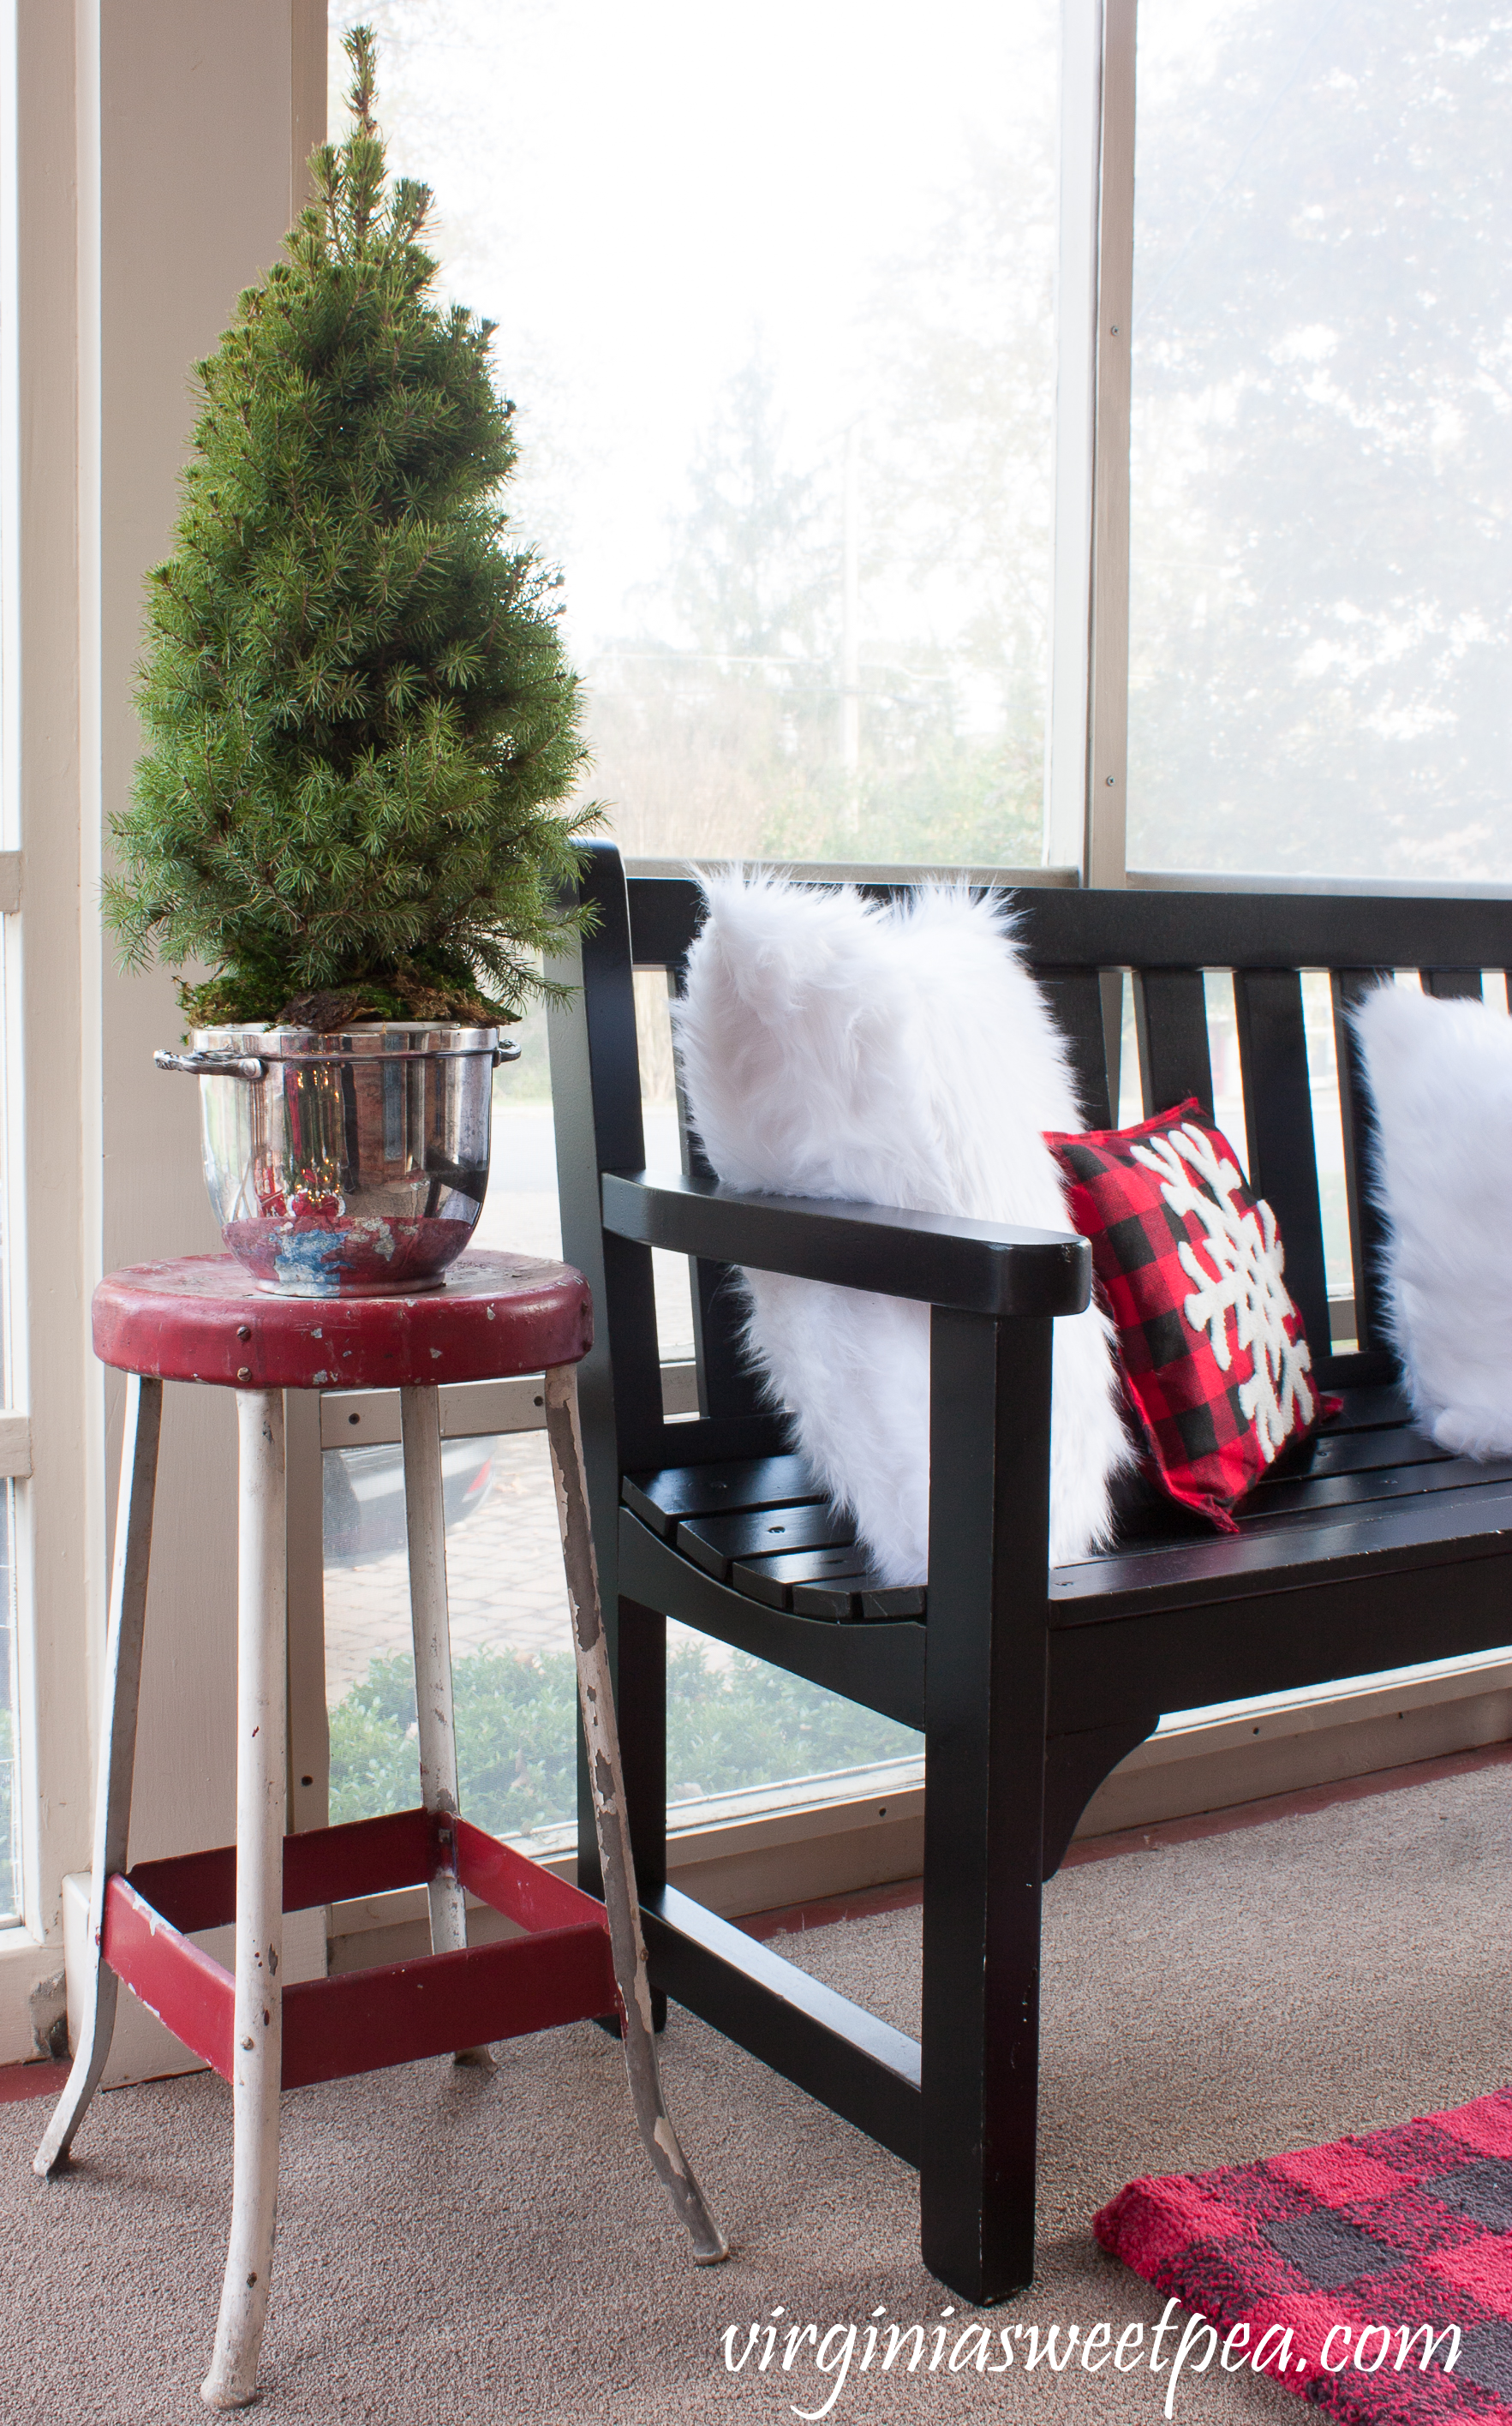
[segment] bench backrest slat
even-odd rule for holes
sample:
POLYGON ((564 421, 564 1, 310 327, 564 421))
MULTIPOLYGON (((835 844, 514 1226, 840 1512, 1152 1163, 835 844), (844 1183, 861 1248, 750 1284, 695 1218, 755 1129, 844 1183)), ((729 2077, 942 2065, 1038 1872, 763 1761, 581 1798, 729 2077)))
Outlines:
MULTIPOLYGON (((1123 972, 1131 972, 1144 1106, 1152 1112, 1194 1095, 1211 1114, 1214 1089, 1204 971, 1232 973, 1252 1181, 1274 1208, 1284 1238, 1287 1277, 1329 1383, 1384 1382, 1392 1369, 1380 1314, 1381 1223, 1371 1198, 1372 1126, 1348 1023, 1349 1007, 1395 970, 1420 970, 1425 990, 1443 998, 1479 995, 1482 970, 1512 968, 1512 900, 1479 898, 1026 888, 1015 896, 1016 935, 1066 1037, 1089 1126, 1113 1124, 1108 1069, 1123 972), (1301 974, 1318 970, 1330 976, 1358 1353, 1331 1359, 1319 1167, 1338 1164, 1338 1143, 1315 1140, 1301 974)), ((593 1282, 602 1346, 584 1368, 585 1417, 616 1424, 625 1465, 759 1454, 777 1427, 762 1415, 738 1352, 738 1312, 723 1265, 696 1266, 693 1293, 704 1422, 660 1423, 648 1251, 604 1239, 598 1215, 598 1173, 642 1160, 630 964, 677 973, 701 919, 699 886, 690 877, 636 877, 626 888, 613 846, 596 846, 587 888, 600 923, 563 978, 583 983, 578 1004, 553 1016, 553 1067, 564 1204, 564 1250, 593 1282)), ((685 1144, 685 1168, 703 1167, 696 1144, 685 1144)))
MULTIPOLYGON (((691 1311, 700 1415, 706 1417, 757 1417, 764 1413, 758 1383, 741 1351, 743 1315, 736 1274, 729 1265, 695 1258, 691 1277, 691 1311)), ((688 1107, 679 1071, 675 1077, 682 1167, 686 1174, 698 1177, 715 1176, 700 1140, 690 1126, 688 1107)), ((684 966, 680 963, 670 972, 675 995, 684 991, 684 966)))
POLYGON ((1195 1096, 1210 1121, 1213 1115, 1213 1092, 1205 989, 1201 972, 1195 968, 1134 973, 1134 1000, 1143 1099, 1149 1109, 1165 1109, 1195 1096))
POLYGON ((1336 1059, 1340 1076, 1341 1110, 1347 1205, 1355 1289, 1356 1334, 1360 1350, 1378 1350, 1387 1345, 1382 1321, 1382 1254, 1386 1231, 1369 1185, 1374 1152, 1374 1123, 1349 1013, 1358 1002, 1391 976, 1388 969, 1342 969, 1331 972, 1336 1059))
POLYGON ((1097 970, 1049 969, 1036 972, 1067 1044, 1074 1080, 1088 1129, 1113 1126, 1114 1110, 1110 1106, 1101 985, 1097 970))
POLYGON ((1300 974, 1293 970, 1242 971, 1233 979, 1243 1076, 1251 1186, 1271 1206, 1278 1225, 1285 1259, 1285 1278, 1316 1353, 1327 1353, 1330 1335, 1310 1086, 1300 974))

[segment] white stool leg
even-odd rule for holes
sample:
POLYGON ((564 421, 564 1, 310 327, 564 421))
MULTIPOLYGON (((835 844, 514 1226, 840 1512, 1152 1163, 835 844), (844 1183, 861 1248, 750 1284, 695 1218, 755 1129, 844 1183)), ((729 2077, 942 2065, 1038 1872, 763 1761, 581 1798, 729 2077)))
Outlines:
MULTIPOLYGON (((438 1392, 433 1385, 405 1386, 399 1395, 422 1799, 426 1809, 447 1821, 454 1820, 460 1805, 450 1648, 438 1392)), ((432 1952, 459 1949, 466 1946, 465 1891, 455 1875, 444 1873, 427 1883, 432 1952)), ((491 2072, 495 2062, 487 2046, 459 2050, 456 2062, 491 2072)))
POLYGON ((625 2018, 624 2046, 633 2103, 646 2151, 693 2243, 694 2262, 710 2265, 728 2257, 728 2244, 711 2219, 666 2111, 659 2074, 610 1672, 602 1623, 577 1413, 576 1367, 548 1367, 545 1377, 545 1409, 572 1617, 579 1696, 614 1965, 625 2018))
POLYGON ((128 1382, 108 1627, 91 1868, 87 1999, 72 2072, 33 2163, 38 2174, 47 2176, 66 2165, 71 2143, 103 2075, 112 2039, 119 1982, 100 1956, 106 1890, 110 1875, 125 1868, 163 1386, 159 1380, 131 1375, 128 1382))
POLYGON ((285 1442, 281 1391, 238 1391, 239 1487, 237 1671, 237 1827, 234 2094, 234 2195, 229 2247, 213 2356, 202 2392, 208 2405, 231 2409, 253 2401, 274 2247, 277 2201, 282 2052, 283 1852, 286 1802, 285 1442))
MULTIPOLYGON (((459 1806, 447 1577, 438 1391, 434 1386, 402 1386, 399 1394, 422 1798, 426 1810, 447 1820, 455 1819, 459 1806)), ((465 1893, 455 1876, 442 1875, 428 1884, 431 1945, 434 1953, 466 1947, 465 1893)))

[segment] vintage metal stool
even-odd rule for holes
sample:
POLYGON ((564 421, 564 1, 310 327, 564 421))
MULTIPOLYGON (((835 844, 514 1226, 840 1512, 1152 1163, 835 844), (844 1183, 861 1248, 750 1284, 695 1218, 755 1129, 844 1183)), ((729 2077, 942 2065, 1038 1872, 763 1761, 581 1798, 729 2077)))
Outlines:
POLYGON ((592 1341, 588 1286, 571 1268, 502 1253, 469 1253, 452 1266, 446 1287, 407 1297, 298 1299, 263 1293, 230 1256, 191 1257, 129 1269, 108 1277, 94 1293, 95 1352, 131 1376, 121 1478, 92 1864, 91 1991, 70 2078, 34 2163, 43 2175, 61 2169, 108 2056, 122 1979, 234 2087, 234 2199, 227 2265, 205 2401, 232 2408, 253 2399, 275 2240, 280 2091, 618 2011, 639 2128, 701 2263, 727 2255, 668 2120, 661 2097, 581 1459, 574 1367, 592 1341), (605 1906, 468 1824, 458 1813, 437 1384, 542 1371, 606 1897, 605 1906), (400 1397, 423 1808, 286 1838, 284 1390, 398 1386, 400 1397), (239 1429, 236 1846, 125 1868, 162 1387, 165 1379, 235 1388, 239 1429), (406 1964, 282 1986, 282 1913, 425 1881, 429 1888, 431 1954, 406 1964), (528 1933, 479 1949, 465 1946, 468 1887, 528 1933), (224 1923, 236 1916, 236 1980, 190 1942, 187 1933, 224 1923))

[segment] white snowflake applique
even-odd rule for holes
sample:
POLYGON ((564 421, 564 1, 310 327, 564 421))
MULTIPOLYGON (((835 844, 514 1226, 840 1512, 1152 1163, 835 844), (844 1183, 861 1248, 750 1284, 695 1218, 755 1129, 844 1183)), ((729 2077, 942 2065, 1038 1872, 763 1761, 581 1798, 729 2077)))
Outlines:
POLYGON ((1227 1373, 1232 1363, 1227 1318, 1232 1310, 1235 1346, 1252 1356, 1253 1375, 1237 1385, 1241 1411, 1253 1430, 1268 1465, 1298 1422, 1310 1424, 1315 1405, 1307 1379, 1311 1361, 1307 1342, 1290 1337, 1285 1319, 1295 1311, 1283 1282, 1284 1253, 1271 1208, 1262 1199, 1246 1207, 1233 1201, 1244 1183, 1235 1163, 1219 1156, 1211 1139, 1194 1124, 1188 1124, 1129 1149, 1134 1158, 1162 1177, 1162 1196, 1175 1215, 1197 1217, 1205 1233, 1199 1248, 1212 1263, 1210 1273, 1189 1241, 1179 1245, 1179 1262, 1196 1286, 1184 1302, 1185 1318, 1194 1329, 1207 1332, 1219 1368, 1227 1373))

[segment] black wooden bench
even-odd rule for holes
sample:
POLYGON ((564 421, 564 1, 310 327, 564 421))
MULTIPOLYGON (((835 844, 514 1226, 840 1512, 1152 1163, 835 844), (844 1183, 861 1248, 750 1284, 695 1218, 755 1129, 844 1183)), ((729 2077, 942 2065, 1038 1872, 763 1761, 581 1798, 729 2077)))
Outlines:
MULTIPOLYGON (((1110 1124, 1101 972, 1132 970, 1145 1106, 1154 1111, 1191 1096, 1213 1108, 1203 970, 1232 971, 1252 1182, 1275 1207, 1321 1381, 1344 1405, 1304 1467, 1268 1480, 1250 1497, 1237 1539, 1197 1530, 1174 1510, 1097 1561, 1047 1571, 1048 1441, 1051 1318, 1086 1303, 1090 1267, 1082 1241, 878 1208, 755 1197, 717 1186, 685 1137, 683 1174, 645 1173, 632 969, 679 970, 700 916, 696 886, 679 879, 626 879, 616 851, 596 847, 585 887, 599 922, 572 974, 581 992, 553 1021, 552 1059, 565 1253, 593 1282, 598 1334, 579 1384, 606 1612, 614 1640, 631 1822, 656 1983, 920 2170, 923 2259, 957 2293, 985 2303, 1032 2277, 1041 1880, 1059 1867, 1081 1812, 1104 1776, 1170 1712, 1487 1649, 1512 1641, 1512 1460, 1482 1465, 1448 1456, 1410 1428, 1381 1332, 1377 1230, 1368 1195, 1369 1116, 1358 1094, 1345 1008, 1388 970, 1417 969, 1436 995, 1478 995, 1482 971, 1512 967, 1512 901, 1032 889, 1019 894, 1022 939, 1071 1042, 1089 1126, 1110 1124), (916 2046, 666 1884, 665 1615, 924 1731, 927 1767, 921 2041, 916 2046), (931 1303, 931 1565, 927 1594, 881 1592, 759 1402, 737 1354, 726 1271, 735 1263, 904 1296, 931 1303), (1335 1006, 1358 1346, 1332 1355, 1301 976, 1328 971, 1335 1006), (650 1249, 694 1257, 700 1418, 663 1420, 650 1249)), ((594 1883, 591 1820, 581 1871, 594 1883)))

